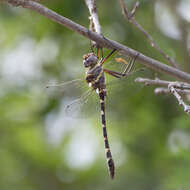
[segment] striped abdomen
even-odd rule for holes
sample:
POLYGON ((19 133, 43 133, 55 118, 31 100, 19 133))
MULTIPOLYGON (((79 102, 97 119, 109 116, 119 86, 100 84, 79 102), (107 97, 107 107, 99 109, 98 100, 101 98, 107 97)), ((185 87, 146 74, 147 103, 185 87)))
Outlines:
POLYGON ((106 127, 105 112, 105 93, 106 95, 105 89, 99 89, 99 95, 101 108, 101 112, 102 128, 103 132, 104 140, 106 155, 110 176, 113 180, 114 177, 115 169, 114 165, 114 161, 113 161, 110 149, 108 140, 106 127))

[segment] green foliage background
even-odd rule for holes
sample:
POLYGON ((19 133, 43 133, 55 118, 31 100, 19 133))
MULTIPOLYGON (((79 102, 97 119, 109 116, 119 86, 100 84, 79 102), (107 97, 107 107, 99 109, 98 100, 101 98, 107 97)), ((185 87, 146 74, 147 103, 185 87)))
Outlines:
MULTIPOLYGON (((176 100, 170 96, 157 96, 153 94, 154 87, 144 87, 133 82, 136 77, 141 75, 137 73, 124 82, 111 88, 108 99, 107 114, 109 138, 116 164, 116 176, 113 182, 108 176, 104 154, 103 140, 99 115, 98 105, 89 103, 85 108, 88 113, 85 118, 74 121, 65 117, 63 111, 61 112, 63 102, 69 98, 75 99, 81 92, 76 89, 63 93, 61 89, 45 89, 45 85, 50 81, 67 81, 85 76, 81 56, 89 51, 89 40, 29 10, 9 6, 4 3, 0 8, 0 113, 0 189, 5 190, 32 190, 63 189, 72 190, 87 189, 94 190, 117 189, 146 190, 150 189, 159 190, 178 190, 182 188, 190 189, 190 119, 177 104, 176 100), (86 165, 77 167, 72 163, 73 157, 76 162, 86 147, 80 146, 81 133, 88 136, 89 132, 83 129, 91 130, 97 147, 89 146, 94 156, 93 161, 86 165), (68 158, 69 147, 73 148, 69 145, 74 136, 78 149, 78 154, 69 154, 72 158, 68 158), (33 73, 25 74, 22 62, 28 64, 33 64, 35 68, 33 73), (56 135, 51 135, 52 131, 63 134, 56 142, 56 135), (63 120, 56 129, 57 116, 63 120), (26 53, 32 61, 27 63, 26 53), (4 65, 9 62, 10 67, 4 65), (13 69, 11 63, 16 64, 13 69), (17 62, 18 51, 20 56, 17 62), (87 124, 87 128, 82 127, 87 124)), ((103 34, 107 37, 127 45, 153 58, 166 62, 150 45, 141 33, 133 26, 125 21, 121 13, 119 1, 111 0, 103 0, 98 2, 98 10, 103 34)), ((136 14, 136 19, 148 31, 163 50, 177 60, 187 72, 190 68, 188 64, 189 58, 185 52, 183 40, 175 40, 162 34, 155 22, 154 8, 157 1, 143 0, 136 14)), ((58 13, 88 27, 88 11, 83 1, 59 0, 41 2, 58 13)), ((175 18, 176 14, 173 7, 177 0, 173 1, 167 0, 167 5, 175 18)), ((147 77, 154 77, 154 72, 149 70, 142 74, 147 77)), ((130 9, 135 2, 131 0, 126 2, 130 9)), ((171 78, 158 74, 159 78, 171 79, 171 78)), ((90 137, 85 142, 88 146, 90 137)), ((140 67, 138 61, 135 67, 140 67)), ((109 52, 105 50, 105 54, 109 52)))

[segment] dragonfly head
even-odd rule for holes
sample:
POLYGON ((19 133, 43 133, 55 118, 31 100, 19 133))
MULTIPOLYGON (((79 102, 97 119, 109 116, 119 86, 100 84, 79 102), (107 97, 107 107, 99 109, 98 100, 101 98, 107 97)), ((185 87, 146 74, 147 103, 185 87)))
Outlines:
POLYGON ((83 57, 83 61, 84 67, 88 68, 89 67, 93 67, 97 64, 98 60, 98 57, 93 53, 87 53, 89 54, 85 54, 83 57))

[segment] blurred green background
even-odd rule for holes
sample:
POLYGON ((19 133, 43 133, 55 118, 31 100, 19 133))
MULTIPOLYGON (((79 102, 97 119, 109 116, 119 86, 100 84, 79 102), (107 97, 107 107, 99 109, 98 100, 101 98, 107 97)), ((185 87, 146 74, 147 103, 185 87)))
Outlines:
MULTIPOLYGON (((65 91, 60 87, 45 89, 46 84, 72 80, 84 77, 84 69, 82 63, 82 55, 90 51, 89 40, 30 10, 19 8, 14 8, 1 2, 0 7, 0 190, 7 190, 58 190, 62 189, 73 190, 101 190, 105 189, 156 190, 190 190, 190 119, 178 105, 176 99, 169 95, 157 96, 153 93, 154 87, 145 87, 134 82, 136 77, 141 76, 153 78, 155 73, 149 70, 142 73, 137 73, 124 81, 120 81, 108 90, 107 117, 107 123, 109 139, 116 166, 116 176, 112 182, 108 175, 105 157, 99 110, 98 97, 92 97, 85 106, 86 114, 80 117, 69 117, 65 111, 65 106, 86 90, 79 88, 72 87, 65 91)), ((136 20, 147 30, 162 49, 180 63, 180 67, 186 71, 190 71, 189 61, 190 31, 190 0, 142 0, 136 14, 136 20)), ((122 43, 162 62, 167 63, 136 28, 127 22, 122 15, 119 1, 113 0, 103 0, 98 2, 99 17, 102 28, 102 33, 107 37, 122 43)), ((89 25, 88 11, 83 0, 57 0, 51 1, 45 0, 41 2, 58 13, 73 20, 86 27, 89 25)), ((130 10, 136 1, 131 0, 124 0, 130 10)), ((172 80, 172 78, 156 73, 160 78, 172 80)), ((141 67, 140 63, 136 62, 136 68, 141 67)), ((105 50, 105 55, 109 52, 105 50)), ((109 66, 108 62, 105 67, 109 66)))

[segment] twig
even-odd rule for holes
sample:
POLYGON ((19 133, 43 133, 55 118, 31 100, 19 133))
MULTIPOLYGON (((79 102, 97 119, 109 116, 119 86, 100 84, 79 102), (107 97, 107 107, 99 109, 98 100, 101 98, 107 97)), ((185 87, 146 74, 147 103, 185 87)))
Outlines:
POLYGON ((76 23, 69 19, 62 16, 42 5, 36 2, 34 2, 30 0, 24 1, 26 0, 8 0, 8 3, 14 6, 22 6, 23 8, 27 8, 39 13, 40 14, 64 26, 91 40, 95 41, 103 47, 110 49, 115 49, 124 55, 134 57, 138 54, 137 60, 138 60, 143 64, 148 67, 158 72, 161 72, 190 83, 190 74, 181 71, 177 69, 170 66, 165 65, 158 61, 142 54, 132 49, 117 42, 104 37, 104 36, 98 34, 94 32, 90 31, 86 28, 76 23))
POLYGON ((167 59, 168 62, 174 67, 179 69, 179 67, 177 63, 162 50, 155 42, 149 33, 135 20, 134 15, 135 14, 137 7, 138 9, 139 4, 138 2, 136 3, 133 9, 130 14, 123 0, 120 0, 120 2, 122 9, 123 14, 126 19, 140 30, 145 36, 149 41, 152 47, 153 47, 166 59, 167 59))
POLYGON ((167 88, 169 89, 163 88, 157 88, 157 90, 153 91, 157 94, 161 92, 168 93, 168 91, 174 95, 178 101, 179 105, 183 106, 185 112, 189 114, 190 116, 190 106, 186 105, 183 100, 181 96, 179 94, 180 92, 189 93, 190 88, 190 84, 179 82, 167 81, 161 80, 157 78, 154 80, 149 79, 145 78, 138 78, 135 80, 136 82, 145 83, 145 85, 161 85, 169 87, 167 88))
MULTIPOLYGON (((163 94, 170 94, 171 93, 169 89, 167 88, 161 87, 157 87, 159 88, 155 88, 154 92, 156 95, 163 94)), ((177 92, 184 95, 190 95, 190 90, 188 90, 176 89, 177 92)))
POLYGON ((152 79, 137 77, 139 78, 136 78, 135 82, 144 83, 146 85, 157 85, 166 86, 171 85, 175 87, 176 88, 181 89, 185 89, 190 90, 190 84, 176 81, 177 82, 173 81, 169 81, 161 80, 157 78, 153 80, 152 79))
MULTIPOLYGON (((85 0, 86 6, 88 7, 90 15, 89 19, 90 21, 89 30, 95 32, 96 32, 101 35, 101 28, 99 20, 97 11, 96 0, 85 0)), ((100 45, 95 42, 96 41, 91 41, 91 47, 99 47, 100 49, 100 45)))
POLYGON ((174 86, 171 84, 169 84, 168 87, 173 95, 175 96, 178 101, 179 105, 182 106, 183 106, 185 112, 190 115, 190 106, 189 106, 186 104, 184 102, 182 98, 178 93, 174 86))
POLYGON ((96 33, 101 34, 101 28, 98 17, 97 11, 96 0, 85 0, 85 2, 89 10, 90 16, 91 14, 90 18, 89 18, 92 23, 92 25, 93 25, 91 29, 93 30, 91 31, 98 32, 96 33))

